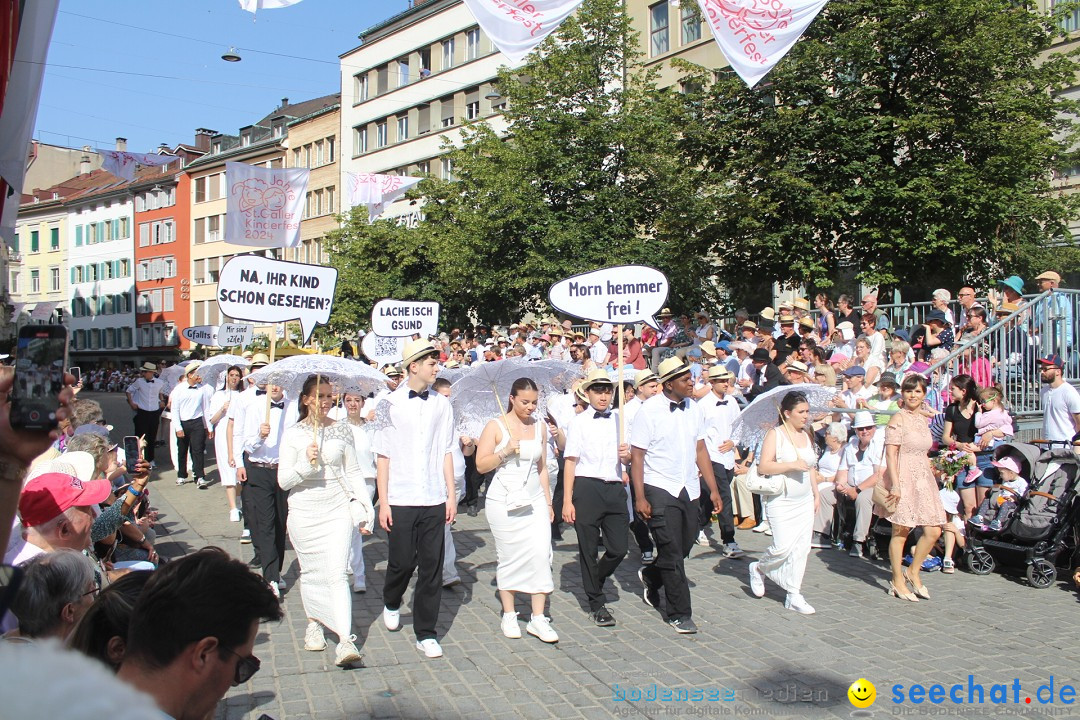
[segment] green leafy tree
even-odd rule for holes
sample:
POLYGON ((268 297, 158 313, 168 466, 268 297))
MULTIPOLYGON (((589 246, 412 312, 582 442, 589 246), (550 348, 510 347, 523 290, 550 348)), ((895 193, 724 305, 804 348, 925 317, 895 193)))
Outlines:
POLYGON ((784 60, 753 90, 731 73, 713 80, 703 69, 687 66, 688 77, 708 87, 690 100, 701 108, 696 121, 687 125, 679 147, 695 178, 695 204, 682 223, 694 257, 715 256, 720 277, 738 298, 774 281, 828 288, 852 265, 859 280, 872 285, 954 286, 962 280, 982 282, 1029 266, 1048 242, 1068 240, 1067 220, 1075 215, 1077 202, 1051 188, 1052 170, 1073 164, 1076 104, 1057 94, 1076 83, 1077 64, 1070 56, 1049 52, 1057 30, 1054 21, 1008 0, 852 0, 829 3, 784 60))

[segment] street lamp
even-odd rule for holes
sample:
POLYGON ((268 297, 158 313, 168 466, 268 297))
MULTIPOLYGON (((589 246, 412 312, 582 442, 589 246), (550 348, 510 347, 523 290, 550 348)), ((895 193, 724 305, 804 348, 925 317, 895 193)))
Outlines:
POLYGON ((229 51, 228 51, 221 56, 221 59, 227 62, 240 62, 242 58, 236 51, 236 47, 230 47, 229 51))

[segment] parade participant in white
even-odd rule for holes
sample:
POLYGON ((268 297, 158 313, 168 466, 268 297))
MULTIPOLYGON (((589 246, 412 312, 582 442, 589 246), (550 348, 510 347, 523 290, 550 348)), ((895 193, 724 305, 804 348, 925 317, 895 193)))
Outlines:
MULTIPOLYGON (((721 535, 721 552, 725 557, 734 558, 743 554, 735 540, 731 486, 734 476, 735 457, 734 444, 730 439, 732 426, 740 411, 736 400, 728 395, 734 385, 735 376, 723 366, 717 365, 709 369, 707 376, 711 389, 709 394, 698 400, 706 425, 706 444, 716 483, 724 508, 718 515, 718 523, 721 535)), ((703 528, 710 524, 711 508, 701 505, 701 524, 703 528)))
POLYGON ((147 439, 144 454, 145 459, 155 468, 155 446, 162 412, 167 403, 168 395, 163 381, 156 377, 157 366, 153 363, 147 362, 140 367, 141 377, 129 385, 126 392, 129 405, 135 411, 134 426, 134 435, 147 439))
POLYGON ((229 518, 233 523, 241 520, 236 501, 236 466, 230 462, 231 457, 229 453, 228 411, 234 398, 238 398, 242 390, 243 378, 243 369, 238 366, 231 366, 226 372, 223 387, 215 392, 211 398, 209 408, 211 426, 214 431, 215 455, 220 482, 225 489, 229 510, 229 518))
POLYGON ((512 384, 507 411, 500 419, 489 421, 482 434, 478 445, 476 462, 478 473, 496 472, 486 496, 486 514, 495 539, 498 563, 496 574, 502 609, 502 632, 508 638, 521 638, 514 601, 515 593, 531 594, 532 616, 525 630, 545 642, 558 642, 558 637, 544 614, 547 596, 554 590, 551 570, 552 556, 550 525, 554 519, 545 453, 546 431, 544 424, 534 417, 538 400, 538 388, 530 378, 519 378, 512 384))
MULTIPOLYGON (((352 430, 358 463, 369 502, 373 502, 376 489, 376 475, 375 460, 371 450, 372 429, 370 425, 364 417, 364 397, 358 394, 346 392, 343 401, 343 409, 345 413, 345 420, 352 430)), ((352 589, 355 593, 366 593, 366 568, 362 550, 363 544, 363 534, 355 528, 352 537, 349 565, 353 575, 352 589)))
MULTIPOLYGON (((244 424, 244 414, 248 405, 257 397, 265 399, 266 390, 264 385, 261 391, 251 381, 250 376, 244 379, 242 391, 230 404, 226 415, 227 419, 225 427, 228 463, 232 469, 237 470, 243 467, 243 442, 242 435, 244 424)), ((269 358, 263 353, 255 353, 252 358, 249 370, 253 372, 269 364, 269 358)), ((241 543, 251 543, 250 519, 245 515, 241 515, 245 526, 241 536, 241 543)))
POLYGON ((213 428, 210 424, 209 401, 212 389, 202 384, 198 369, 201 363, 194 361, 185 367, 185 380, 177 384, 169 396, 169 408, 172 414, 174 431, 177 438, 178 452, 177 479, 175 484, 182 485, 188 481, 188 455, 190 455, 193 475, 200 489, 207 487, 208 483, 205 478, 204 460, 206 439, 214 440, 213 428))
POLYGON ((353 532, 371 533, 374 514, 357 455, 352 428, 346 423, 335 423, 326 416, 332 404, 332 391, 329 383, 322 383, 314 376, 304 383, 300 399, 299 422, 286 430, 281 439, 277 480, 279 487, 288 494, 288 534, 300 564, 300 590, 305 612, 309 621, 305 635, 305 650, 322 651, 326 645, 322 627, 328 628, 339 637, 334 664, 344 666, 361 660, 352 631, 352 605, 347 576, 349 555, 353 532), (355 516, 350 504, 360 509, 355 516))

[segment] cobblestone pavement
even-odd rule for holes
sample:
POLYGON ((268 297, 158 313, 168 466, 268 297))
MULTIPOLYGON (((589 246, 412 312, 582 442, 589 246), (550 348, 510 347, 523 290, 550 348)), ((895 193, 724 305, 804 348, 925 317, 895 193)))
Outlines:
MULTIPOLYGON (((641 600, 635 549, 616 573, 609 604, 619 624, 614 628, 595 628, 587 618, 572 528, 554 548, 556 587, 549 610, 561 642, 549 646, 530 636, 512 641, 501 636, 494 578, 496 552, 482 511, 478 517, 462 516, 453 528, 462 585, 443 592, 439 630, 446 657, 428 661, 414 647, 407 594, 401 632, 390 633, 381 625, 381 592, 386 565, 386 537, 380 530, 365 547, 368 593, 354 596, 354 625, 365 666, 346 671, 333 667, 333 637, 327 651, 313 654, 302 649, 306 621, 297 585, 298 565, 290 550, 286 562, 285 621, 264 626, 255 649, 263 668, 247 685, 232 689, 219 708, 217 718, 427 718, 582 718, 753 715, 772 718, 883 717, 900 714, 1080 716, 1076 706, 1039 704, 1035 692, 1053 676, 1055 687, 1079 684, 1080 597, 1062 578, 1047 590, 1032 589, 1021 576, 926 573, 924 581, 934 599, 914 604, 887 597, 888 566, 832 550, 814 550, 808 563, 803 593, 819 612, 805 617, 782 608, 784 592, 771 584, 764 599, 753 598, 747 586, 747 565, 768 546, 768 537, 739 530, 737 540, 749 552, 745 558, 726 560, 713 548, 696 546, 687 564, 699 634, 679 636, 641 600), (893 685, 962 684, 965 703, 970 672, 985 689, 985 705, 892 703, 893 685), (877 686, 878 700, 869 710, 855 711, 847 698, 848 685, 862 676, 877 686), (990 705, 992 684, 1011 684, 1015 677, 1023 684, 1016 704, 990 705), (703 700, 653 700, 667 690, 703 700)), ((223 490, 217 483, 202 492, 193 485, 175 486, 175 474, 167 468, 156 475, 151 495, 163 518, 159 550, 168 557, 214 544, 247 561, 252 546, 239 544, 240 524, 229 522, 223 490)), ((119 396, 100 396, 117 434, 130 431, 130 414, 119 396)), ((527 619, 527 601, 518 602, 521 617, 527 619)))

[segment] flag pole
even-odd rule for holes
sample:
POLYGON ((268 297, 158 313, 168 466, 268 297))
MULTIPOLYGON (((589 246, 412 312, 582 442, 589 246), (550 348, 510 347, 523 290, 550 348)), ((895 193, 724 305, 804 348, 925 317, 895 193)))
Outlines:
MULTIPOLYGON (((276 337, 277 323, 273 323, 270 335, 270 343, 269 362, 271 366, 275 362, 276 352, 276 337)), ((267 392, 265 402, 265 414, 266 422, 268 425, 270 420, 271 400, 271 396, 269 392, 267 392)))
POLYGON ((624 366, 623 349, 624 344, 623 331, 623 326, 619 325, 617 331, 618 335, 617 339, 618 357, 618 386, 617 390, 619 403, 618 424, 619 445, 625 444, 625 414, 623 410, 625 401, 623 377, 624 366))

